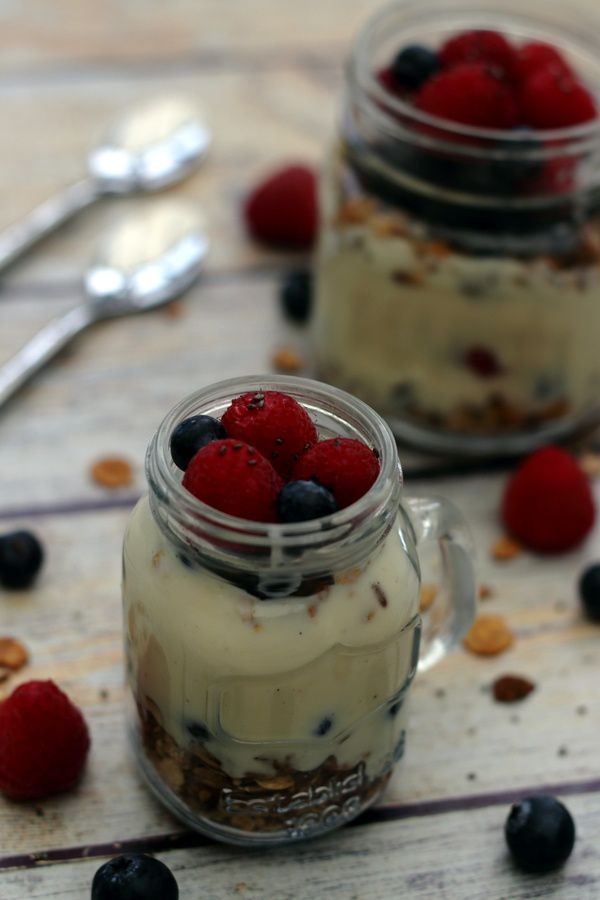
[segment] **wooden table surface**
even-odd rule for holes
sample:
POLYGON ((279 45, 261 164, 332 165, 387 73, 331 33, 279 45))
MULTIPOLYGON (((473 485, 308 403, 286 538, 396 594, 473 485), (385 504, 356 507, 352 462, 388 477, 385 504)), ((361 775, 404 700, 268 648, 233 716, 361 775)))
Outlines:
MULTIPOLYGON (((598 755, 600 630, 583 619, 576 594, 576 576, 598 551, 598 532, 578 551, 560 559, 539 560, 527 554, 505 564, 492 562, 488 549, 499 533, 497 512, 504 472, 419 479, 414 457, 409 457, 408 490, 444 494, 462 507, 474 531, 481 580, 494 589, 484 611, 505 614, 516 635, 514 646, 502 657, 483 659, 459 649, 414 685, 407 756, 382 802, 362 820, 326 838, 289 849, 247 852, 220 846, 188 832, 148 795, 131 762, 124 737, 120 604, 120 544, 131 505, 144 488, 143 460, 146 444, 164 413, 190 390, 223 377, 270 370, 273 348, 285 344, 304 346, 305 334, 283 323, 276 301, 277 276, 290 260, 252 246, 239 222, 239 200, 258 174, 284 159, 319 160, 332 129, 342 60, 356 29, 379 0, 308 0, 294 4, 277 0, 173 0, 169 2, 1 0, 0 94, 4 113, 0 158, 0 225, 7 225, 82 172, 84 155, 100 128, 123 104, 164 91, 186 93, 205 102, 215 134, 214 152, 204 168, 173 192, 204 210, 214 244, 205 276, 186 298, 177 316, 161 312, 98 326, 34 382, 0 417, 0 518, 5 529, 20 525, 37 531, 47 548, 47 564, 34 590, 0 595, 0 633, 21 638, 31 651, 31 664, 0 687, 0 699, 22 680, 53 677, 83 708, 94 739, 87 774, 76 792, 39 803, 18 805, 0 799, 0 900, 88 898, 93 873, 105 859, 125 848, 155 852, 176 872, 182 899, 239 897, 266 900, 342 898, 591 898, 600 896, 600 768, 598 755), (542 878, 516 873, 507 857, 502 830, 511 801, 540 790, 550 790, 568 802, 579 830, 575 851, 565 869, 542 878), (128 457, 135 467, 134 487, 109 494, 90 481, 89 465, 107 453, 128 457), (509 671, 531 677, 537 688, 521 705, 498 705, 488 690, 494 678, 509 671)), ((128 208, 155 203, 154 198, 105 201, 50 240, 3 278, 0 295, 0 362, 8 358, 34 330, 78 300, 81 274, 97 237, 128 208)))

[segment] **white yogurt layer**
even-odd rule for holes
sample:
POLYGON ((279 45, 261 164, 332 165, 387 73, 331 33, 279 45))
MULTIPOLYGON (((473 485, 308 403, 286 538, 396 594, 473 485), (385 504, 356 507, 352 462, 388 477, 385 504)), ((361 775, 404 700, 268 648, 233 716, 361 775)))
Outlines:
POLYGON ((558 270, 547 260, 525 261, 506 258, 479 258, 453 252, 442 254, 428 253, 426 242, 409 236, 379 234, 377 219, 359 224, 335 224, 334 199, 325 197, 319 264, 318 297, 314 332, 318 361, 327 378, 354 392, 384 413, 397 414, 401 386, 410 385, 411 399, 419 408, 446 414, 464 405, 484 406, 491 396, 499 393, 509 402, 526 411, 559 398, 566 399, 572 412, 578 413, 596 405, 600 382, 600 356, 597 349, 600 330, 600 273, 598 268, 558 270), (500 374, 483 378, 464 365, 464 354, 473 347, 490 349, 501 366, 500 374))
POLYGON ((364 570, 312 597, 262 601, 201 569, 186 566, 155 522, 147 498, 140 501, 131 517, 125 544, 123 588, 127 652, 132 690, 140 703, 151 703, 166 731, 183 747, 193 741, 189 728, 197 734, 205 729, 212 735, 206 745, 232 777, 273 771, 273 760, 284 761, 303 771, 315 768, 332 754, 341 765, 353 766, 364 760, 369 775, 380 776, 382 767, 391 761, 405 728, 405 705, 386 706, 414 673, 414 644, 418 615, 418 579, 394 527, 364 570))

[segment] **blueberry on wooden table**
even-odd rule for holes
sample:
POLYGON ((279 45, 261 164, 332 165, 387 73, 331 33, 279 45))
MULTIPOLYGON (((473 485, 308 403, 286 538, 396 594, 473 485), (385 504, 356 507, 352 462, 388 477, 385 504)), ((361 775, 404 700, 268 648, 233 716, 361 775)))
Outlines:
POLYGON ((588 617, 593 620, 600 622, 600 562, 589 567, 583 574, 580 579, 579 586, 579 591, 582 602, 588 617))
POLYGON ((170 448, 172 458, 179 469, 185 471, 194 455, 203 447, 215 440, 221 439, 227 436, 224 428, 218 420, 208 415, 197 415, 186 419, 178 424, 171 435, 170 448))
POLYGON ((36 536, 27 531, 16 531, 0 536, 0 584, 7 588, 20 589, 29 587, 37 575, 43 562, 44 554, 42 546, 36 536))
POLYGON ((525 798, 519 803, 513 805, 505 824, 505 834, 509 849, 515 862, 521 869, 531 872, 545 872, 557 868, 565 862, 572 852, 575 840, 575 826, 572 816, 562 803, 550 795, 536 795, 525 798))
POLYGON ((153 857, 143 854, 117 856, 104 864, 95 874, 92 885, 91 900, 178 900, 179 892, 177 883, 169 868, 163 863, 153 857))
POLYGON ((306 322, 310 314, 312 303, 312 276, 309 270, 305 269, 291 271, 284 276, 280 289, 280 302, 284 313, 287 318, 295 322, 302 323, 306 322))

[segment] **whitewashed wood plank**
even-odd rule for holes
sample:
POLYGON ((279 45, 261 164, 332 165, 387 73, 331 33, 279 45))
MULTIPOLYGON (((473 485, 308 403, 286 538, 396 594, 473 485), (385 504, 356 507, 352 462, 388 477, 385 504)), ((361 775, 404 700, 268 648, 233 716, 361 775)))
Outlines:
MULTIPOLYGON (((494 660, 472 657, 461 649, 414 684, 407 754, 381 804, 385 806, 428 803, 529 788, 542 784, 593 787, 598 778, 597 739, 600 715, 596 676, 600 659, 599 629, 581 619, 573 587, 574 575, 585 558, 591 558, 600 531, 586 549, 568 560, 540 562, 526 556, 503 568, 484 559, 491 525, 483 527, 478 546, 482 560, 482 576, 497 592, 484 608, 505 614, 518 635, 513 650, 494 660), (536 691, 520 706, 498 706, 483 689, 498 674, 507 672, 526 674, 538 684, 536 691)), ((46 814, 37 817, 32 806, 0 802, 0 843, 2 856, 55 848, 165 834, 180 830, 180 826, 151 799, 136 775, 128 755, 124 736, 119 583, 120 544, 128 512, 122 511, 18 520, 15 524, 35 526, 48 549, 48 564, 36 588, 22 595, 3 593, 0 597, 0 632, 22 638, 32 651, 32 663, 2 689, 0 700, 17 682, 33 677, 55 677, 83 707, 92 729, 93 747, 88 774, 77 792, 39 804, 46 814)), ((464 492, 465 507, 486 521, 476 504, 486 483, 481 481, 464 492)))
MULTIPOLYGON (((441 900, 523 900, 535 897, 559 897, 563 900, 598 896, 600 889, 600 860, 596 848, 600 817, 600 794, 570 798, 566 801, 576 821, 578 835, 574 852, 563 869, 547 875, 522 874, 512 866, 504 843, 503 826, 509 807, 501 805, 487 809, 349 827, 318 841, 279 850, 246 852, 210 844, 193 849, 157 853, 172 869, 178 881, 182 900, 202 897, 211 900, 240 897, 249 900, 323 900, 324 896, 346 900, 391 900, 398 897, 441 900)), ((105 859, 90 859, 66 864, 43 865, 32 869, 2 872, 2 900, 29 900, 54 898, 79 900, 88 896, 93 875, 105 859)))

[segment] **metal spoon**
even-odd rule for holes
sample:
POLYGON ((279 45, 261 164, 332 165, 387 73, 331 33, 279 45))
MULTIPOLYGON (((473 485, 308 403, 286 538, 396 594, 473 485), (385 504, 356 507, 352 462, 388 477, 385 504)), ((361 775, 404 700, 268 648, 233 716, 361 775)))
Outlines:
POLYGON ((0 369, 0 407, 45 364, 80 332, 96 322, 109 318, 150 310, 176 297, 188 288, 198 276, 208 250, 208 240, 195 210, 178 201, 161 201, 154 204, 152 208, 123 220, 111 234, 84 276, 86 300, 62 316, 51 321, 0 369))
POLYGON ((37 207, 22 221, 0 232, 0 271, 74 215, 92 204, 104 195, 158 190, 179 181, 201 162, 207 153, 212 136, 208 127, 199 117, 194 107, 181 98, 165 97, 146 102, 129 110, 109 128, 100 144, 87 158, 88 176, 37 207))

